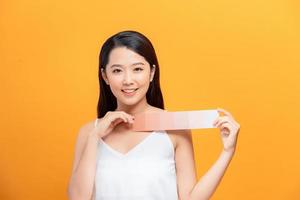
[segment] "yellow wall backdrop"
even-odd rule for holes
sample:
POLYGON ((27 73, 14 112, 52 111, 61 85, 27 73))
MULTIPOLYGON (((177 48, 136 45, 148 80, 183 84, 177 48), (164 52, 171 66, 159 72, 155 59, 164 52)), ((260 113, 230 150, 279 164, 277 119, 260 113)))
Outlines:
MULTIPOLYGON (((1 123, 0 140, 0 200, 40 200, 67 199, 66 190, 72 166, 75 140, 80 126, 96 118, 96 107, 99 93, 97 76, 99 50, 105 39, 116 32, 129 29, 140 31, 150 38, 156 50, 161 68, 161 83, 167 109, 171 111, 209 109, 220 107, 230 111, 241 125, 241 129, 236 153, 221 183, 212 199, 249 200, 257 199, 292 200, 300 199, 300 134, 299 129, 300 83, 300 23, 299 0, 254 0, 250 1, 228 0, 200 1, 202 0, 172 1, 161 0, 143 1, 139 0, 119 1, 68 1, 50 0, 46 1, 24 0, 0 0, 0 11, 1 123)), ((193 131, 198 179, 214 163, 221 151, 222 145, 217 129, 193 131)))

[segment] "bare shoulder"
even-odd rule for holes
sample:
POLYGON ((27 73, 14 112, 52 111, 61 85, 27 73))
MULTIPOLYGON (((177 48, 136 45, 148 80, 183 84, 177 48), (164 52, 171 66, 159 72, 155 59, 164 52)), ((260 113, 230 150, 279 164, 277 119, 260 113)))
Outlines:
POLYGON ((95 120, 92 120, 88 121, 81 125, 79 129, 78 137, 86 137, 89 132, 93 130, 95 122, 95 120))
POLYGON ((93 130, 94 126, 95 120, 91 120, 86 122, 80 126, 76 137, 77 137, 76 141, 77 145, 76 143, 76 149, 79 149, 79 152, 82 147, 83 149, 83 146, 88 137, 88 133, 89 133, 93 130))
POLYGON ((75 152, 73 164, 73 171, 72 169, 73 173, 76 168, 80 159, 82 152, 84 148, 85 142, 87 141, 88 135, 89 132, 92 131, 92 130, 94 126, 94 119, 93 121, 89 121, 80 126, 79 130, 77 134, 77 137, 75 147, 75 152))
POLYGON ((185 130, 168 130, 167 132, 168 134, 174 142, 174 145, 176 149, 179 145, 184 145, 184 144, 188 145, 192 145, 192 135, 191 130, 187 129, 185 130))

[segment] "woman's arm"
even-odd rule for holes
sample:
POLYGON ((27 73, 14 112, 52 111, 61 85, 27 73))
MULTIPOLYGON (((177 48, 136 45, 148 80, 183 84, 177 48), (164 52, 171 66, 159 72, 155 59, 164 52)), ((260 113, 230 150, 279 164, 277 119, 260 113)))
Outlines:
POLYGON ((68 195, 70 200, 90 200, 93 195, 94 184, 96 169, 96 154, 98 141, 97 136, 94 129, 92 130, 86 126, 81 127, 79 132, 75 149, 75 155, 73 169, 68 188, 68 195))
POLYGON ((217 110, 225 115, 221 116, 216 119, 214 126, 220 128, 221 133, 221 137, 223 144, 224 148, 219 158, 209 170, 199 181, 191 191, 189 200, 206 200, 210 198, 213 194, 221 180, 234 154, 236 146, 237 139, 240 127, 240 125, 236 122, 231 114, 223 109, 219 109, 217 110))
POLYGON ((194 157, 194 152, 192 140, 192 135, 190 130, 180 130, 178 131, 169 131, 170 135, 175 136, 176 143, 175 150, 176 172, 177 179, 178 195, 180 200, 189 200, 191 190, 195 185, 197 183, 196 174, 196 169, 194 157))
POLYGON ((68 195, 71 200, 90 200, 93 196, 94 186, 96 171, 97 153, 98 143, 99 139, 109 134, 113 130, 115 126, 122 122, 129 123, 133 123, 133 116, 122 111, 108 111, 103 118, 99 118, 99 122, 94 128, 94 122, 86 125, 81 128, 79 132, 76 146, 74 164, 73 170, 71 178, 68 189, 68 195))
POLYGON ((204 176, 202 176, 198 183, 195 186, 192 191, 190 195, 190 200, 206 200, 210 198, 213 194, 220 182, 229 164, 234 153, 233 152, 229 152, 223 151, 219 157, 219 158, 204 176))

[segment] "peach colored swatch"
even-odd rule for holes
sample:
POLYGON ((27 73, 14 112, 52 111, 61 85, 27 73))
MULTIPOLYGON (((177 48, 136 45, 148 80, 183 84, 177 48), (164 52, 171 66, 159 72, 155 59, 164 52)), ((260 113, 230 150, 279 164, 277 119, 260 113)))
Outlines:
POLYGON ((214 120, 216 120, 219 115, 217 110, 199 110, 195 111, 191 111, 169 112, 157 112, 143 113, 135 115, 135 121, 132 126, 132 130, 137 131, 142 131, 165 130, 169 130, 192 129, 215 128, 213 125, 214 120))

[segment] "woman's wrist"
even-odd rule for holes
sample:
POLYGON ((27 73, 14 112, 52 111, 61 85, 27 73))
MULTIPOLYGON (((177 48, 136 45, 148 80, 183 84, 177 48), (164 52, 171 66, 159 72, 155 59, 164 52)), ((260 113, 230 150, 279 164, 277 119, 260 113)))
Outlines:
POLYGON ((228 155, 229 156, 233 156, 235 152, 235 148, 232 148, 228 149, 223 149, 222 154, 228 155))

